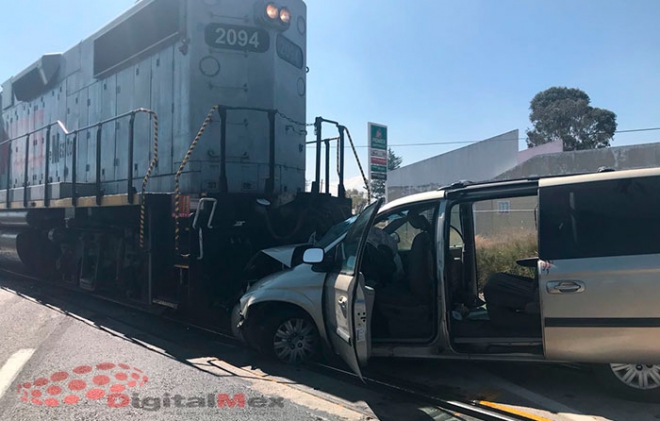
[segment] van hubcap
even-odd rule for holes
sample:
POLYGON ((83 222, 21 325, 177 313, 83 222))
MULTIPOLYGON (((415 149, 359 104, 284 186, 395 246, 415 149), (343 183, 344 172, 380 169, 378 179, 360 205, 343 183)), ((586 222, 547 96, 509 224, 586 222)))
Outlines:
POLYGON ((296 318, 287 320, 280 325, 276 332, 273 345, 275 353, 278 359, 288 363, 300 363, 305 362, 311 359, 315 352, 318 341, 318 337, 315 327, 310 321, 303 319, 296 318))
POLYGON ((660 365, 628 364, 611 364, 610 367, 617 378, 626 385, 637 389, 648 390, 660 387, 660 365))

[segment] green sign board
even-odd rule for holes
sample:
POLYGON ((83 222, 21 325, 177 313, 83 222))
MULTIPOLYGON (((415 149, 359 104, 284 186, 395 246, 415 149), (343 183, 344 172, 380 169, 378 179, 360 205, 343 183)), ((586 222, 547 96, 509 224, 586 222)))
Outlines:
POLYGON ((387 127, 378 125, 370 124, 370 146, 374 149, 387 150, 387 127))
POLYGON ((387 180, 387 161, 388 139, 388 131, 387 126, 373 123, 368 123, 368 133, 369 139, 368 143, 369 165, 369 180, 387 180))

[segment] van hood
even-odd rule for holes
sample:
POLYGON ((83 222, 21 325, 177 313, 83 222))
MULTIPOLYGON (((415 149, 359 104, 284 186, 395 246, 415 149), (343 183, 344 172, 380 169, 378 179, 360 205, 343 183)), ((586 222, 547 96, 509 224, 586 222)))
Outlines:
POLYGON ((293 255, 296 248, 306 244, 296 244, 294 245, 280 246, 261 250, 261 252, 269 256, 277 261, 281 263, 287 268, 291 268, 293 265, 293 255))
POLYGON ((293 289, 313 287, 317 286, 322 288, 325 278, 325 273, 316 272, 312 270, 312 265, 302 263, 292 269, 277 272, 267 276, 252 284, 246 293, 250 293, 263 288, 293 289))

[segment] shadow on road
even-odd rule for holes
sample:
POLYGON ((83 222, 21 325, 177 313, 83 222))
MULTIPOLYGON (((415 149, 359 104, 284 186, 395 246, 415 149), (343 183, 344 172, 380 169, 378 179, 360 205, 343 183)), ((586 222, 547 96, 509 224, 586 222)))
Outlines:
POLYGON ((0 279, 0 289, 30 300, 71 317, 114 336, 215 376, 247 377, 250 381, 278 382, 337 403, 343 400, 354 404, 352 409, 364 413, 370 413, 382 420, 409 420, 413 421, 467 419, 474 419, 467 417, 456 417, 452 414, 434 409, 432 405, 412 400, 399 394, 367 388, 356 379, 343 377, 330 376, 302 367, 291 367, 264 359, 240 346, 237 342, 172 321, 91 296, 82 292, 64 290, 58 287, 29 280, 0 279), (209 359, 210 356, 238 368, 232 372, 224 371, 220 374, 204 370, 189 360, 209 359), (255 376, 255 371, 261 375, 255 376))
MULTIPOLYGON (((237 342, 172 321, 97 298, 81 292, 73 292, 50 285, 28 280, 0 279, 0 288, 66 314, 105 332, 187 365, 201 369, 188 361, 214 357, 240 369, 219 374, 203 370, 211 375, 246 377, 252 381, 277 382, 331 400, 339 399, 353 403, 355 410, 372 413, 381 420, 416 420, 453 419, 448 413, 433 412, 431 404, 384 389, 366 387, 356 378, 332 375, 313 369, 291 367, 266 360, 243 348, 237 342)), ((447 400, 471 400, 516 407, 555 419, 575 420, 584 415, 597 419, 624 420, 660 420, 660 405, 629 402, 607 395, 588 370, 572 367, 543 364, 497 363, 450 361, 375 359, 370 364, 367 375, 376 378, 401 379, 413 384, 426 395, 447 400)))

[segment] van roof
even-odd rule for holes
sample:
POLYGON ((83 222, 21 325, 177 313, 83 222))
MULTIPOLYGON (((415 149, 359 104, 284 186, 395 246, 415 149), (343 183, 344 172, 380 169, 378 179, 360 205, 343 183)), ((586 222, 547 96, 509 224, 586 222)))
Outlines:
POLYGON ((571 174, 542 177, 530 177, 522 179, 477 182, 463 181, 457 182, 434 191, 424 192, 402 197, 386 204, 381 210, 384 211, 396 207, 413 203, 434 200, 439 200, 445 197, 447 192, 464 189, 470 190, 498 186, 519 186, 536 182, 538 183, 539 187, 544 187, 557 185, 589 182, 640 177, 660 176, 660 167, 653 168, 615 171, 610 170, 593 173, 571 174))

